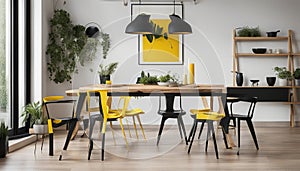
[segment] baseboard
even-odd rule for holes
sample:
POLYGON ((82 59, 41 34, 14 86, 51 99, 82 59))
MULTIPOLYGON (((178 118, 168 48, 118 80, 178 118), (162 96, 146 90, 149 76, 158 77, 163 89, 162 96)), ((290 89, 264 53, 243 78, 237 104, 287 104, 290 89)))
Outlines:
POLYGON ((31 135, 23 138, 12 140, 9 141, 9 150, 7 151, 12 152, 19 149, 32 143, 35 142, 37 137, 35 135, 31 135))

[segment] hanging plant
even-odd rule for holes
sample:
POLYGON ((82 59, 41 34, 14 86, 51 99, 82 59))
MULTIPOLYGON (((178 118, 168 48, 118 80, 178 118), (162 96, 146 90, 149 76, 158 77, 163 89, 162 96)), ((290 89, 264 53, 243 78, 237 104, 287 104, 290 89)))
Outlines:
POLYGON ((78 56, 86 44, 87 38, 85 34, 85 27, 81 25, 73 25, 70 19, 70 14, 64 10, 60 9, 54 11, 54 15, 52 19, 51 17, 50 24, 51 30, 49 34, 49 43, 47 47, 46 55, 48 55, 49 59, 47 65, 49 73, 49 79, 54 81, 56 83, 62 83, 66 81, 71 82, 72 77, 70 76, 74 73, 77 73, 76 64, 76 60, 78 56))

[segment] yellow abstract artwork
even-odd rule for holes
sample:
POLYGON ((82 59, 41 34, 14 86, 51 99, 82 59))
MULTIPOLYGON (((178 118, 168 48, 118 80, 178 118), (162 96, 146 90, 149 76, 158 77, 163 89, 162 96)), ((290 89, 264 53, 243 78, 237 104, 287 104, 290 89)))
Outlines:
POLYGON ((160 36, 155 36, 154 34, 152 38, 152 42, 150 42, 146 35, 141 36, 140 47, 142 49, 140 59, 140 64, 182 64, 182 61, 180 37, 179 35, 172 34, 168 34, 168 26, 171 21, 170 19, 152 19, 151 21, 162 29, 160 36))

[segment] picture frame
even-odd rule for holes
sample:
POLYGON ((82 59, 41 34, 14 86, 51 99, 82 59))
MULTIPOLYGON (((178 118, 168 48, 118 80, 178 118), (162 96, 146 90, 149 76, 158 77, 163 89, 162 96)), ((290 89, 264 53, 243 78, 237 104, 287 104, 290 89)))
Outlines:
POLYGON ((183 40, 183 35, 173 34, 168 34, 168 25, 171 21, 168 15, 175 14, 183 18, 183 4, 179 4, 131 4, 131 21, 140 14, 144 13, 148 15, 151 15, 150 19, 152 23, 156 26, 154 30, 156 34, 148 35, 138 35, 138 64, 141 65, 183 65, 184 61, 183 40))

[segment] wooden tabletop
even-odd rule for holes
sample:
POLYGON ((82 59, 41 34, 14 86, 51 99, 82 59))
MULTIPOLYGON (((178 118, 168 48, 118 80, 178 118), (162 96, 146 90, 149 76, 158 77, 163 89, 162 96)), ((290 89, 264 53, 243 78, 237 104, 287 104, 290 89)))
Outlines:
POLYGON ((77 95, 79 91, 80 92, 92 91, 103 90, 108 90, 108 92, 113 93, 166 93, 199 93, 197 92, 206 93, 204 92, 211 93, 222 93, 226 91, 226 87, 223 85, 210 85, 206 84, 192 85, 185 85, 172 87, 166 86, 153 85, 133 84, 115 84, 111 85, 99 84, 92 84, 90 85, 84 86, 77 89, 67 90, 66 93, 68 95, 77 95))

